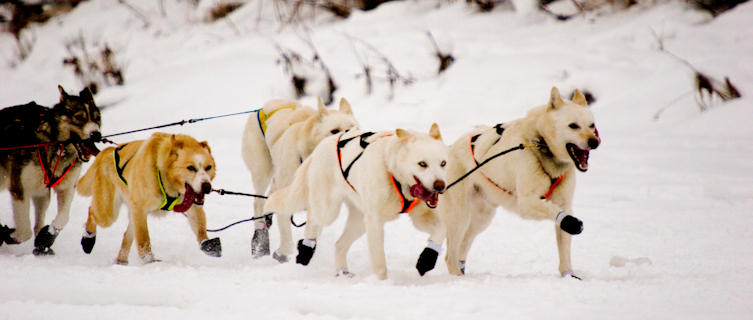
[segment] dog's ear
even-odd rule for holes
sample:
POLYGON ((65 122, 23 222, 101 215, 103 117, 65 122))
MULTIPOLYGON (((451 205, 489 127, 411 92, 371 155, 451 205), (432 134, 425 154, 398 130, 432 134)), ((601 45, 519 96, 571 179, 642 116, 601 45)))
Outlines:
POLYGON ((442 139, 438 125, 435 123, 433 123, 429 131, 429 135, 433 138, 437 140, 441 141, 442 139))
POLYGON ((205 148, 211 155, 211 150, 207 142, 208 141, 203 141, 201 142, 200 143, 201 147, 205 148))
POLYGON ((94 102, 92 93, 89 88, 90 87, 85 87, 85 88, 81 90, 79 94, 80 98, 87 102, 91 102, 92 103, 94 102))
POLYGON ((352 115, 353 114, 352 111, 350 103, 344 98, 341 98, 339 108, 340 112, 344 112, 344 113, 352 115))
POLYGON ((320 117, 326 114, 327 109, 323 102, 322 98, 319 95, 318 100, 318 109, 319 115, 320 117))
POLYGON ((572 102, 579 105, 586 107, 588 106, 586 97, 577 89, 575 89, 573 93, 573 95, 572 102))
POLYGON ((564 100, 561 98, 559 90, 555 87, 552 87, 551 92, 549 104, 549 110, 554 110, 558 108, 564 104, 564 100))
POLYGON ((395 131, 396 136, 403 142, 407 142, 413 135, 409 132, 405 130, 397 128, 395 131))
POLYGON ((69 96, 61 85, 58 85, 58 89, 60 93, 60 100, 61 102, 64 101, 69 98, 69 96))

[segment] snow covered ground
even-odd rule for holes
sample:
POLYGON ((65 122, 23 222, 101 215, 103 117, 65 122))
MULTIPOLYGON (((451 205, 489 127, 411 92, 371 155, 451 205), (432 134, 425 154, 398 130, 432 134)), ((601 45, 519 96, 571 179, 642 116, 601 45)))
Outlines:
MULTIPOLYGON (((277 24, 272 2, 251 2, 223 20, 208 25, 185 1, 167 1, 164 18, 153 0, 130 0, 147 17, 148 24, 116 0, 92 0, 34 30, 35 48, 23 63, 13 59, 15 45, 9 35, 0 35, 0 107, 35 101, 50 106, 57 100, 57 83, 76 93, 82 85, 61 62, 66 54, 64 43, 80 36, 94 43, 108 43, 125 67, 126 86, 103 89, 95 98, 103 110, 104 134, 187 119, 254 109, 272 97, 291 97, 291 90, 277 61, 276 43, 311 56, 304 40, 307 33, 340 87, 335 95, 349 99, 363 128, 373 130, 401 127, 424 131, 437 121, 448 144, 474 125, 508 121, 545 102, 553 84, 564 92, 587 87, 598 99, 592 106, 604 144, 591 154, 590 171, 579 174, 573 209, 586 228, 573 242, 573 266, 584 281, 559 278, 552 222, 525 221, 501 209, 489 229, 478 237, 469 257, 466 277, 448 276, 443 259, 427 276, 419 277, 413 266, 427 239, 404 216, 386 227, 386 245, 389 280, 380 281, 371 275, 364 238, 355 243, 349 257, 354 279, 334 278, 333 245, 344 221, 324 230, 316 254, 309 267, 250 257, 250 223, 219 233, 223 244, 223 258, 209 258, 199 251, 182 215, 149 220, 153 251, 163 262, 141 266, 134 252, 131 266, 113 265, 126 223, 123 217, 112 227, 100 230, 93 254, 83 254, 78 243, 90 199, 75 197, 70 222, 55 242, 55 258, 32 257, 32 243, 0 247, 0 319, 254 319, 524 319, 554 318, 577 319, 750 319, 753 314, 753 114, 753 3, 744 4, 714 19, 674 1, 622 11, 608 10, 559 22, 534 10, 475 12, 461 1, 437 7, 437 1, 401 1, 339 20, 319 11, 316 22, 305 20, 309 31, 277 24), (416 78, 414 85, 397 87, 392 100, 386 83, 378 79, 374 92, 368 96, 349 35, 378 47, 402 73, 416 78), (692 93, 693 71, 659 49, 659 44, 719 80, 728 75, 744 97, 700 113, 692 93), (457 61, 440 77, 426 31, 432 31, 442 48, 451 51, 457 61), (653 115, 666 107, 658 121, 653 115)), ((240 158, 240 138, 245 116, 201 122, 164 131, 187 133, 210 142, 219 169, 213 186, 251 193, 250 177, 240 158)), ((250 199, 212 194, 205 205, 210 229, 251 216, 250 199)), ((0 222, 13 225, 8 193, 1 192, 0 222)), ((374 53, 357 44, 355 49, 381 73, 385 67, 374 53)), ((119 143, 148 136, 149 132, 115 138, 119 143)), ((57 212, 53 201, 47 221, 57 212)))

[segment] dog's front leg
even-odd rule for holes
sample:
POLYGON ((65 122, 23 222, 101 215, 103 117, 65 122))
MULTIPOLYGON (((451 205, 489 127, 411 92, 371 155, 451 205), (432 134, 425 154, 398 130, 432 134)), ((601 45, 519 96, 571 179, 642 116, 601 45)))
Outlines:
POLYGON ((56 216, 50 225, 58 231, 62 230, 67 224, 69 220, 71 205, 72 201, 75 191, 75 187, 71 187, 63 189, 56 189, 56 195, 57 199, 58 211, 56 216))
POLYGON ((152 253, 147 223, 147 213, 141 208, 137 206, 131 206, 130 211, 130 225, 129 227, 136 242, 137 250, 140 257, 145 263, 153 262, 156 260, 152 253))
POLYGON ((13 214, 15 225, 15 232, 11 236, 18 244, 29 240, 32 236, 32 232, 30 214, 30 203, 29 199, 23 196, 19 197, 14 193, 12 191, 12 202, 13 214))
POLYGON ((372 266, 372 270, 380 280, 385 280, 387 277, 386 261, 384 249, 384 222, 379 217, 377 213, 368 217, 364 220, 366 225, 367 240, 369 249, 370 258, 372 266))
POLYGON ((128 265, 128 258, 133 241, 133 232, 132 223, 129 221, 126 231, 124 233, 122 241, 120 250, 117 257, 116 263, 122 265, 128 265))
POLYGON ((195 235, 196 239, 200 246, 200 249, 207 255, 215 257, 221 257, 221 245, 220 238, 216 238, 208 239, 206 228, 206 214, 202 207, 198 206, 192 206, 190 210, 187 213, 187 217, 192 230, 195 235))
POLYGON ((349 211, 345 227, 341 235, 335 244, 335 264, 337 271, 337 275, 341 275, 352 276, 347 267, 347 254, 352 244, 366 232, 364 224, 364 217, 360 210, 349 202, 346 202, 349 211))
POLYGON ((559 270, 560 274, 564 277, 568 276, 568 275, 577 279, 581 279, 579 277, 573 274, 570 257, 571 244, 571 240, 572 236, 568 233, 559 228, 560 227, 555 226, 556 237, 558 250, 559 260, 559 270))

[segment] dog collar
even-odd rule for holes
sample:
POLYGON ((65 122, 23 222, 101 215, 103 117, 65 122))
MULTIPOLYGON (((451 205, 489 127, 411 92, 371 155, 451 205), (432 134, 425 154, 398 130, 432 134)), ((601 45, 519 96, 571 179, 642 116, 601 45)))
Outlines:
POLYGON ((263 109, 260 109, 257 113, 257 119, 263 136, 265 135, 266 129, 266 122, 272 115, 278 111, 285 109, 291 109, 295 110, 296 108, 293 106, 288 106, 284 107, 281 107, 272 111, 268 113, 265 113, 263 109))

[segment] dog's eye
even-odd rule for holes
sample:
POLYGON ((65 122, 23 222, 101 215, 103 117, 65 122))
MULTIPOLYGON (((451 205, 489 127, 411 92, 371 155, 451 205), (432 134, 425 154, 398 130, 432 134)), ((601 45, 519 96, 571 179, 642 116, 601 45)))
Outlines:
POLYGON ((86 120, 85 114, 81 112, 74 114, 73 118, 74 118, 75 121, 80 122, 85 122, 86 120))
POLYGON ((334 129, 330 131, 333 135, 338 133, 341 131, 338 129, 334 129))
POLYGON ((188 170, 192 172, 197 172, 196 166, 195 168, 193 165, 189 165, 187 168, 187 170, 188 170))
POLYGON ((574 123, 570 123, 569 126, 569 128, 574 129, 578 129, 581 127, 578 124, 574 123))
POLYGON ((212 169, 212 167, 213 166, 209 165, 205 168, 205 171, 208 171, 212 169))
POLYGON ((440 164, 441 167, 445 167, 446 166, 446 162, 444 159, 440 164))
POLYGON ((593 123, 589 125, 589 128, 594 129, 595 128, 595 124, 593 123))
POLYGON ((418 161, 418 165, 423 168, 427 168, 428 166, 426 162, 424 161, 420 161, 419 163, 418 161))

